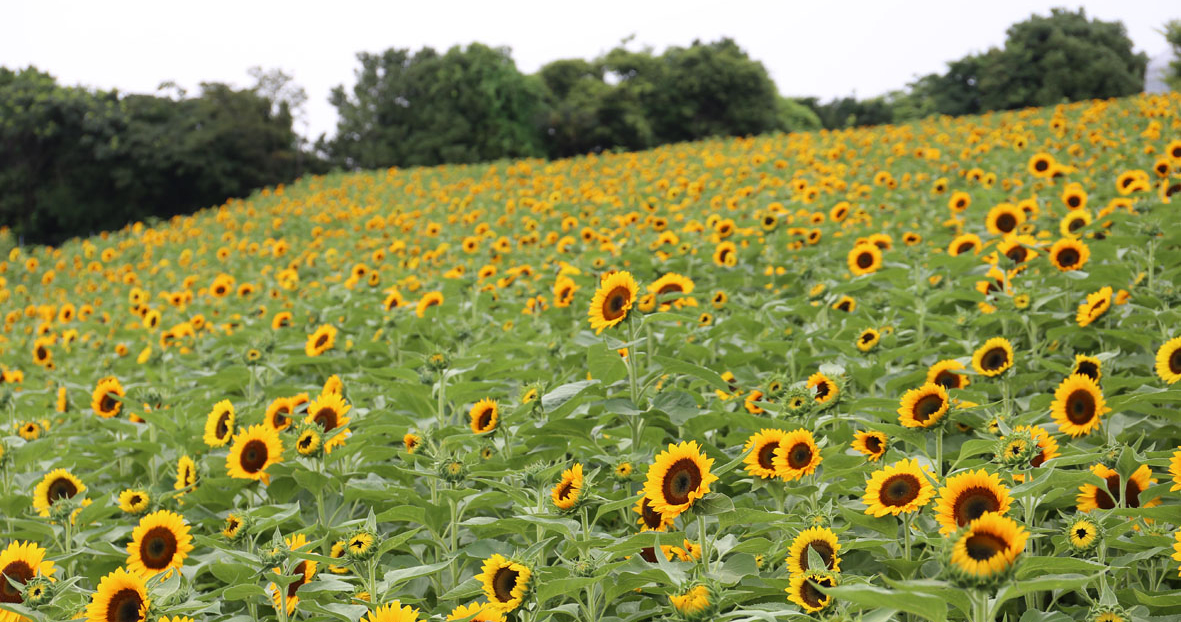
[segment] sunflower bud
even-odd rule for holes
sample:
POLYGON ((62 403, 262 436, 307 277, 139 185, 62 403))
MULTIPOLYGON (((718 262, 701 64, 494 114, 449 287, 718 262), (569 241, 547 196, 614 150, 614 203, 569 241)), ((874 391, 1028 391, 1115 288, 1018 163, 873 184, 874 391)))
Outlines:
POLYGON ((718 608, 718 595, 716 589, 705 583, 698 583, 687 587, 678 593, 669 596, 671 606, 679 618, 683 620, 694 621, 708 619, 718 608))
POLYGON ((794 388, 787 391, 783 397, 783 413, 786 417, 796 419, 804 416, 811 411, 813 405, 813 401, 810 394, 806 389, 800 388, 794 388))
POLYGON ((575 576, 584 577, 589 577, 594 576, 598 569, 598 565, 594 560, 586 558, 581 558, 571 564, 571 571, 575 576))
POLYGON ((1086 618, 1087 622, 1129 622, 1131 618, 1126 610, 1116 604, 1097 604, 1090 609, 1086 618))
POLYGON ((356 562, 369 560, 377 553, 379 544, 378 538, 372 533, 365 529, 361 529, 354 532, 347 538, 346 543, 347 557, 351 560, 356 562))
POLYGON ((549 467, 544 463, 539 461, 527 465, 522 469, 522 473, 525 485, 531 488, 536 488, 543 480, 544 471, 549 467))
POLYGON ((1002 464, 1012 467, 1025 467, 1040 451, 1036 441, 1028 430, 1021 430, 1002 437, 997 441, 996 458, 1002 464))
POLYGON ((244 539, 250 527, 252 520, 248 515, 232 512, 226 516, 221 534, 226 539, 231 542, 238 542, 244 539))
POLYGON ((426 364, 427 369, 437 373, 449 367, 450 363, 450 357, 445 353, 435 353, 428 357, 426 364))
POLYGON ((46 577, 42 575, 36 575, 28 580, 24 585, 23 590, 23 604, 35 610, 39 607, 47 604, 52 601, 54 593, 54 583, 46 577))
POLYGON ((281 546, 276 546, 272 545, 270 548, 263 548, 259 550, 258 555, 260 562, 265 568, 269 568, 277 566, 281 567, 286 561, 289 555, 289 550, 285 545, 281 546))
POLYGON ((634 472, 634 465, 628 460, 622 460, 617 462, 612 471, 614 478, 621 482, 626 482, 630 480, 634 472))
POLYGON ((295 444, 296 450, 301 456, 312 458, 319 457, 323 450, 323 439, 322 428, 316 423, 301 422, 296 429, 296 440, 295 444))
POLYGON ((1089 518, 1080 516, 1071 521, 1067 526, 1064 534, 1071 550, 1077 554, 1092 551, 1103 539, 1103 531, 1100 523, 1089 518))
POLYGON ((467 467, 461 460, 454 458, 449 458, 441 461, 438 467, 438 474, 445 480, 451 483, 457 483, 463 480, 467 473, 467 467))

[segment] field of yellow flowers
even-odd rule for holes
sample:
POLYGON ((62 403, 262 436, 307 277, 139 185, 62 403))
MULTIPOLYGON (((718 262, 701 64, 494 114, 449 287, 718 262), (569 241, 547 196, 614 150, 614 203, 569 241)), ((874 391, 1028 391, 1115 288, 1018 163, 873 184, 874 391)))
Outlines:
POLYGON ((198 213, 47 248, 10 248, 0 264, 0 622, 84 619, 94 622, 515 620, 524 622, 831 619, 1036 622, 1164 620, 1181 610, 1181 228, 1181 95, 1172 94, 863 129, 706 141, 629 154, 333 175, 308 179, 198 213))

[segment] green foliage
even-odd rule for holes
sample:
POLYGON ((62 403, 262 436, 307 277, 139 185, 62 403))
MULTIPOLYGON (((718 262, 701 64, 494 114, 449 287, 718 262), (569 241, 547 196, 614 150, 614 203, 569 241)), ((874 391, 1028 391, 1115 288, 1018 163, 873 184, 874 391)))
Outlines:
POLYGON ((253 90, 237 90, 223 84, 202 83, 200 96, 176 99, 146 95, 130 95, 58 85, 52 76, 34 68, 18 71, 0 69, 0 220, 31 242, 52 242, 94 230, 118 228, 129 221, 167 217, 247 194, 257 187, 292 180, 304 170, 287 106, 274 104, 253 90))
POLYGON ((1165 77, 1165 81, 1173 91, 1181 90, 1181 19, 1175 19, 1166 23, 1163 32, 1164 35, 1173 52, 1173 60, 1170 62, 1168 71, 1165 77))

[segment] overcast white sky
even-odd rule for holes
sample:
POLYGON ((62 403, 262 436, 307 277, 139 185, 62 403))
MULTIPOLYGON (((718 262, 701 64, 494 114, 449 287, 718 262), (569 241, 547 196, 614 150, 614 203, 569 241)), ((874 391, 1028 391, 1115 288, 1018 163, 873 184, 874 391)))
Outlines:
POLYGON ((1181 3, 1176 0, 1089 0, 1084 2, 923 0, 796 1, 598 0, 578 4, 553 0, 457 2, 418 0, 411 2, 321 2, 250 0, 64 2, 57 0, 1 0, 0 65, 11 67, 37 66, 65 83, 149 93, 169 79, 193 91, 201 80, 250 85, 249 66, 277 67, 292 73, 309 94, 306 134, 335 133, 335 110, 326 100, 334 84, 352 85, 356 52, 431 46, 439 50, 473 41, 510 46, 518 66, 527 73, 556 58, 593 58, 634 33, 633 49, 648 44, 656 49, 730 36, 766 66, 784 96, 873 96, 900 87, 917 76, 942 70, 946 61, 1002 44, 1006 27, 1035 13, 1047 14, 1051 6, 1085 7, 1089 16, 1124 21, 1136 49, 1154 56, 1168 49, 1157 29, 1170 18, 1181 18, 1181 3))

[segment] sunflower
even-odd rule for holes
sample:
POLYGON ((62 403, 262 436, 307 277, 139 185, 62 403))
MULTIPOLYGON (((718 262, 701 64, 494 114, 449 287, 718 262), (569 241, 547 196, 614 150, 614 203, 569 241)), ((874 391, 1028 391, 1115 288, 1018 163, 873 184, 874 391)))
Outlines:
POLYGON ((855 311, 857 306, 856 300, 847 295, 842 295, 837 302, 832 305, 833 309, 851 313, 855 311))
POLYGON ((1088 294, 1086 301, 1079 306, 1076 315, 1076 321, 1079 327, 1083 327, 1087 326, 1093 322, 1110 308, 1112 298, 1113 290, 1110 286, 1105 286, 1098 291, 1088 294))
POLYGON ((121 398, 125 397, 125 392, 118 379, 113 376, 109 376, 100 379, 92 393, 92 400, 91 405, 95 414, 103 418, 111 418, 116 416, 120 413, 122 405, 121 398))
POLYGON ((378 607, 369 613, 361 622, 419 622, 419 610, 408 606, 403 606, 399 600, 395 600, 388 604, 378 607))
POLYGON ((151 602, 148 596, 145 577, 138 574, 129 572, 123 568, 119 568, 102 578, 86 610, 87 622, 145 622, 151 602))
POLYGON ((809 571, 792 575, 789 586, 786 590, 789 600, 804 609, 805 613, 815 613, 823 610, 833 603, 832 596, 823 593, 817 587, 831 588, 837 585, 836 575, 826 571, 809 571))
POLYGON ((1102 376, 1102 363, 1098 358, 1081 354, 1076 354, 1075 361, 1071 374, 1072 375, 1076 374, 1085 376, 1098 383, 1102 376))
POLYGON ((1011 343, 1006 338, 996 337, 988 340, 973 353, 972 366, 976 372, 989 377, 995 377, 1007 370, 1013 365, 1013 351, 1011 343))
POLYGON ((266 425, 277 431, 283 431, 293 424, 292 418, 294 411, 298 404, 307 401, 306 394, 302 394, 303 400, 297 403, 296 398, 280 397, 273 400, 269 403, 264 416, 264 421, 266 425))
POLYGON ((702 497, 710 491, 710 484, 719 478, 709 472, 714 460, 703 455, 696 441, 689 441, 676 445, 670 444, 667 449, 656 456, 654 462, 648 470, 644 490, 645 495, 655 510, 672 518, 687 510, 698 499, 702 497))
POLYGON ((207 416, 204 431, 204 442, 211 447, 222 447, 229 443, 233 433, 235 418, 235 410, 230 400, 222 400, 215 404, 213 408, 207 416))
POLYGON ((987 584, 1011 570, 1018 556, 1023 552, 1028 536, 1027 530, 1012 519, 993 513, 986 513, 980 517, 973 520, 956 535, 951 546, 950 563, 959 580, 968 585, 987 584))
MULTIPOLYGON (((1023 426, 1014 427, 1012 431, 1014 434, 1024 432, 1028 432, 1037 445, 1039 451, 1030 459, 1029 466, 1033 468, 1039 467, 1047 461, 1059 455, 1059 444, 1045 429, 1039 426, 1023 426)), ((1014 474, 1014 478, 1018 481, 1023 481, 1023 476, 1020 474, 1014 474)))
POLYGON ((552 488, 551 499, 555 506, 564 511, 571 510, 579 503, 584 482, 582 465, 576 462, 572 468, 563 471, 559 483, 552 488))
POLYGON ((1084 517, 1078 517, 1072 521, 1067 527, 1066 532, 1067 540, 1071 548, 1079 552, 1084 552, 1089 550, 1094 547, 1098 540, 1100 535, 1100 530, 1097 524, 1089 519, 1084 517))
POLYGON ((324 450, 329 453, 336 447, 343 446, 351 430, 347 427, 351 421, 351 417, 344 416, 351 408, 339 393, 321 393, 321 394, 309 403, 304 422, 309 424, 313 423, 318 424, 325 434, 335 434, 324 442, 324 450))
POLYGON ((1059 271, 1066 272, 1081 269, 1086 263, 1090 256, 1090 251, 1088 246, 1080 240, 1068 238, 1064 238, 1057 241, 1049 250, 1049 260, 1059 271))
POLYGON ((1050 177, 1053 173, 1055 165, 1055 160, 1049 153, 1039 152, 1032 156, 1028 162, 1027 167, 1028 172, 1033 175, 1040 178, 1050 177))
POLYGON ((866 328, 859 336, 856 341, 857 348, 863 352, 868 352, 878 345, 881 337, 880 332, 872 328, 866 328))
POLYGON ((765 479, 778 476, 774 463, 774 456, 788 435, 785 431, 778 429, 763 429, 749 437, 744 447, 746 471, 751 475, 765 479))
POLYGON ((264 425, 254 425, 234 436, 232 445, 226 459, 226 466, 229 477, 261 481, 265 484, 269 482, 269 476, 266 472, 267 467, 282 461, 283 444, 277 431, 264 425))
POLYGON ((678 594, 669 594, 670 604, 683 618, 696 619, 702 616, 714 606, 711 592, 708 586, 703 584, 698 584, 678 594))
POLYGON ((498 403, 490 398, 486 398, 475 403, 469 411, 469 415, 470 427, 473 433, 480 434, 491 432, 495 430, 498 424, 499 414, 499 410, 498 403))
POLYGON ((165 510, 160 510, 142 518, 132 533, 132 540, 128 545, 127 569, 142 576, 146 579, 164 571, 168 577, 173 569, 179 570, 188 554, 193 548, 189 525, 185 524, 181 515, 165 510))
POLYGON ((958 191, 953 193, 948 202, 948 206, 951 211, 955 213, 961 213, 969 207, 971 203, 971 197, 966 192, 958 191))
POLYGON ((1100 417, 1111 410, 1107 407, 1101 390, 1097 383, 1089 377, 1079 374, 1075 374, 1062 381, 1056 390, 1051 408, 1052 417, 1057 423, 1060 431, 1073 437, 1088 435, 1100 425, 1100 417))
POLYGON ((950 256, 956 256, 970 252, 979 254, 983 247, 983 243, 980 237, 975 234, 970 233, 960 235, 953 239, 946 250, 950 256))
POLYGON ((641 517, 636 521, 641 527, 641 531, 656 531, 661 532, 666 531, 674 524, 674 516, 657 511, 651 504, 647 496, 641 496, 634 506, 633 511, 641 517))
POLYGON ((422 442, 422 437, 416 434, 407 432, 403 437, 403 445, 407 453, 414 454, 422 442))
POLYGON ((880 517, 888 514, 911 513, 917 511, 927 504, 936 493, 928 478, 930 471, 927 467, 921 467, 914 459, 904 459, 874 472, 866 484, 866 493, 863 500, 867 507, 865 513, 880 517))
POLYGON ((1076 239, 1080 237, 1078 231, 1090 225, 1092 221, 1091 215, 1086 210, 1077 210, 1071 212, 1062 218, 1059 224, 1059 231, 1061 235, 1067 238, 1076 239))
MULTIPOLYGON (((4 550, 0 550, 0 603, 16 605, 24 602, 21 592, 13 583, 26 584, 35 577, 51 578, 56 571, 54 562, 45 559, 46 550, 31 542, 19 542, 13 541, 4 550)), ((12 612, 0 609, 0 622, 23 622, 26 618, 12 612)))
POLYGON ((1094 484, 1084 484, 1080 486, 1076 501, 1078 511, 1086 513, 1096 509, 1108 510, 1115 508, 1122 497, 1126 508, 1152 507, 1159 504, 1161 500, 1155 499, 1146 503, 1141 503, 1140 496, 1151 484, 1156 483, 1148 465, 1141 465, 1124 483, 1123 492, 1121 496, 1119 473, 1102 464, 1096 464, 1091 467, 1091 472, 1105 481, 1105 490, 1094 484))
POLYGON ((127 489, 120 492, 118 499, 120 508, 124 513, 131 514, 139 514, 146 510, 149 504, 150 500, 148 493, 143 490, 135 489, 127 489))
POLYGON ((858 244, 849 252, 846 259, 848 268, 854 276, 859 276, 873 273, 880 269, 882 264, 882 253, 880 248, 874 244, 858 244))
POLYGON ((977 471, 970 471, 948 477, 944 485, 939 491, 939 497, 936 503, 936 518, 941 526, 940 533, 944 535, 950 534, 987 512, 1004 514, 1009 511, 1011 503, 1008 488, 1001 483, 999 474, 990 474, 982 469, 977 471))
MULTIPOLYGON (((329 558, 343 560, 347 563, 345 556, 348 550, 347 542, 343 540, 338 540, 331 545, 329 553, 329 558)), ((329 564, 328 570, 335 574, 348 574, 349 568, 345 565, 341 565, 329 564)))
POLYGON ((720 267, 734 267, 737 263, 737 247, 733 242, 727 241, 723 241, 716 246, 712 256, 714 263, 720 267))
POLYGON ((616 326, 627 318, 628 313, 636 299, 638 285, 630 272, 622 271, 614 274, 603 280, 592 299, 588 314, 591 326, 599 334, 604 329, 616 326))
POLYGON ((50 516, 50 507, 60 499, 69 499, 86 490, 86 486, 76 477, 67 470, 59 468, 47 473, 34 489, 33 498, 33 507, 38 510, 40 516, 45 517, 50 516))
POLYGON ((946 389, 942 385, 931 383, 927 383, 918 388, 906 392, 901 400, 901 404, 897 411, 902 425, 909 428, 927 428, 937 425, 949 410, 950 402, 946 389))
POLYGON ((1162 380, 1168 384, 1174 384, 1181 379, 1181 337, 1174 337, 1162 345, 1157 351, 1155 361, 1155 371, 1162 380))
MULTIPOLYGON (((293 570, 291 576, 299 577, 285 588, 286 611, 289 618, 294 612, 299 601, 298 592, 299 588, 308 583, 314 578, 317 570, 317 562, 313 560, 300 560, 293 570)), ((292 537, 285 538, 288 549, 292 551, 296 551, 307 545, 307 537, 303 534, 297 534, 292 537)), ((272 600, 276 609, 280 609, 284 595, 280 590, 285 589, 277 587, 273 582, 270 586, 272 593, 272 600)), ((282 570, 276 567, 272 569, 275 574, 281 574, 282 570)))
POLYGON ((888 447, 888 437, 884 433, 877 431, 859 431, 855 433, 855 438, 851 445, 852 448, 866 456, 870 462, 876 462, 882 458, 888 447))
POLYGON ((453 609, 447 618, 448 621, 463 620, 470 622, 505 622, 504 612, 494 603, 474 602, 468 605, 459 605, 453 609))
POLYGON ((197 468, 195 463, 190 456, 184 455, 178 459, 177 465, 176 478, 174 485, 174 490, 183 490, 195 486, 197 479, 197 468))
POLYGON ((1009 259, 1018 264, 1026 262, 1036 258, 1039 254, 1035 249, 1037 244, 1037 240, 1031 236, 1025 235, 1009 235, 997 245, 997 251, 1009 259))
POLYGON ((230 513, 225 517, 224 526, 220 534, 228 540, 234 540, 238 538, 241 533, 244 526, 245 522, 241 516, 235 513, 230 513))
POLYGON ((325 324, 316 329, 313 333, 308 336, 305 348, 306 355, 312 357, 319 356, 334 347, 337 330, 334 326, 325 324))
POLYGON ((933 364, 928 370, 925 383, 930 384, 935 384, 948 389, 961 389, 966 387, 971 383, 968 375, 956 372, 966 369, 963 363, 950 359, 946 359, 933 364))
POLYGON ((290 326, 293 319, 292 313, 284 311, 276 314, 272 319, 272 323, 271 324, 272 330, 279 330, 290 326))
POLYGON ((1026 220, 1025 212, 1013 204, 1005 202, 997 205, 990 209, 986 217, 986 228, 991 234, 1003 236, 1013 232, 1021 226, 1026 220))
POLYGON ((426 309, 443 304, 444 300, 443 294, 437 290, 426 294, 416 303, 416 313, 417 317, 421 318, 425 317, 426 309))
POLYGON ((835 401, 839 394, 839 386, 832 380, 822 373, 818 372, 811 375, 808 379, 806 384, 806 388, 814 390, 813 399, 819 405, 829 404, 835 401))
POLYGON ((809 571, 809 549, 814 550, 823 561, 827 570, 836 572, 840 571, 840 562, 839 551, 841 547, 835 534, 830 529, 818 527, 812 527, 801 532, 793 541, 789 549, 788 556, 786 560, 788 569, 793 575, 809 571))
POLYGON ((802 428, 787 433, 774 450, 773 461, 776 475, 787 481, 797 480, 814 472, 822 460, 819 449, 811 432, 802 428))
POLYGON ((673 273, 668 273, 658 279, 647 287, 648 291, 658 297, 668 294, 689 294, 693 292, 695 284, 692 280, 679 274, 673 273))
POLYGON ((482 572, 475 577, 481 584, 490 604, 497 606, 504 612, 510 612, 520 607, 528 591, 532 572, 528 566, 508 559, 498 554, 494 554, 483 562, 482 572))

